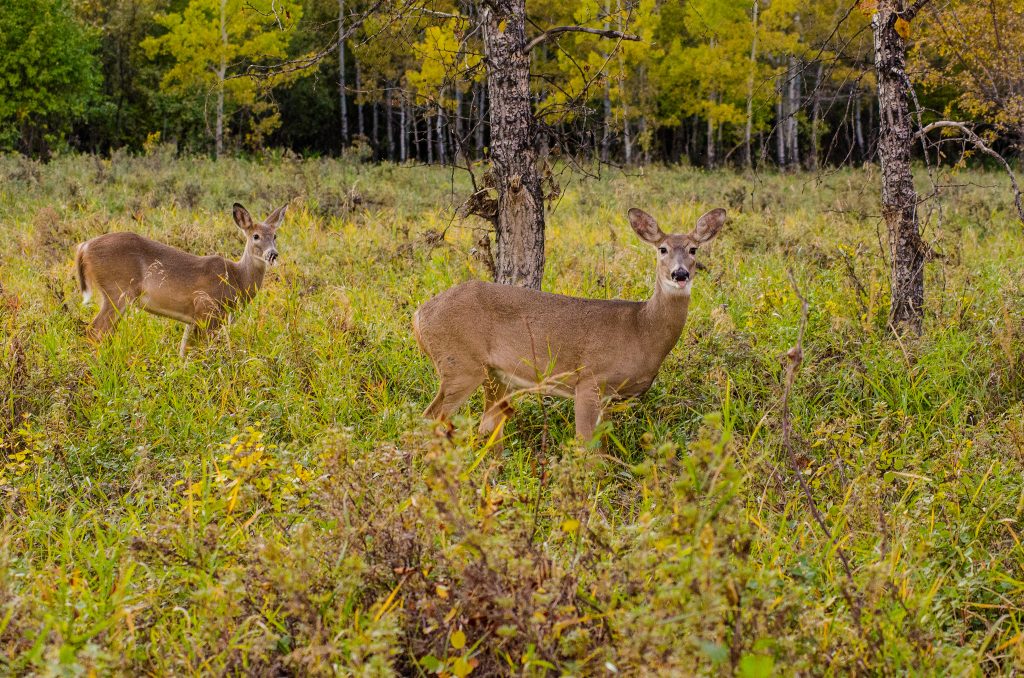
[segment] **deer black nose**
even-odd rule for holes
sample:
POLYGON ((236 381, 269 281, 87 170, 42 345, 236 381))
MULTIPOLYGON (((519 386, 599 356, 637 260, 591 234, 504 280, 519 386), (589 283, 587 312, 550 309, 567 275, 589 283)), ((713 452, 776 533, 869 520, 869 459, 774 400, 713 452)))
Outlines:
POLYGON ((690 275, 688 270, 681 268, 676 268, 671 274, 672 280, 680 282, 687 281, 690 275))
POLYGON ((278 257, 278 254, 276 250, 272 250, 267 253, 266 257, 268 261, 272 263, 275 262, 278 257))

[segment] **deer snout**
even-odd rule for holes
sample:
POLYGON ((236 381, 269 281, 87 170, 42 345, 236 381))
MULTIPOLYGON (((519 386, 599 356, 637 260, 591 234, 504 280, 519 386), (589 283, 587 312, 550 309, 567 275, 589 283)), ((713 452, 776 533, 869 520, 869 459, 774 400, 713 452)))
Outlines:
POLYGON ((278 257, 278 253, 275 249, 271 249, 265 253, 265 259, 270 263, 275 263, 278 257))
POLYGON ((678 282, 684 282, 688 280, 690 276, 689 270, 681 267, 672 271, 671 276, 672 280, 678 282))

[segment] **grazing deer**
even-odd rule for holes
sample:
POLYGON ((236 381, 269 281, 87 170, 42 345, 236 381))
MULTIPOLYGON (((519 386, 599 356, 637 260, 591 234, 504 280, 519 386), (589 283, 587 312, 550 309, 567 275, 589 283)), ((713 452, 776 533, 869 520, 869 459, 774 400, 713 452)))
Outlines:
POLYGON ((97 342, 113 330, 127 305, 135 300, 145 311, 186 323, 179 353, 183 358, 193 333, 214 331, 232 309, 240 307, 252 299, 261 286, 268 265, 277 261, 276 232, 283 220, 287 205, 274 210, 263 223, 255 222, 243 206, 235 202, 233 206, 234 221, 247 237, 244 253, 238 263, 217 255, 200 257, 132 233, 123 232, 101 235, 79 245, 76 251, 76 266, 79 283, 85 303, 98 291, 100 310, 88 328, 88 336, 97 342))
POLYGON ((657 249, 655 292, 646 302, 576 298, 513 286, 477 281, 462 283, 426 301, 413 316, 413 327, 418 343, 432 361, 440 379, 439 390, 423 416, 445 420, 463 404, 481 384, 485 384, 485 410, 479 427, 482 434, 491 436, 511 413, 507 395, 515 389, 530 389, 574 399, 576 435, 590 441, 600 419, 604 398, 626 398, 642 394, 650 387, 664 359, 676 343, 686 322, 697 248, 715 237, 727 219, 725 209, 715 209, 703 215, 689 234, 664 234, 651 216, 635 207, 627 212, 632 227, 639 237, 657 249))

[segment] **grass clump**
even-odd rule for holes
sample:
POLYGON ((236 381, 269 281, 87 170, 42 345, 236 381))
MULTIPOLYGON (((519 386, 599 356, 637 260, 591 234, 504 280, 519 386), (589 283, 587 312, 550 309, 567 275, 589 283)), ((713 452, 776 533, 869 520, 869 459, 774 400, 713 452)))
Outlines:
POLYGON ((702 256, 687 328, 647 396, 613 406, 602 429, 605 451, 580 449, 572 440, 572 404, 534 396, 521 397, 500 456, 474 435, 475 398, 452 437, 419 419, 437 384, 408 324, 416 305, 460 280, 484 276, 478 225, 451 216, 468 187, 441 170, 282 158, 260 162, 155 156, 134 158, 61 157, 46 165, 0 157, 0 670, 6 673, 405 675, 736 673, 1010 673, 1024 662, 1024 554, 1020 540, 1024 493, 1024 342, 1024 245, 994 178, 966 171, 927 225, 926 237, 940 256, 929 265, 926 333, 896 341, 886 327, 886 263, 879 246, 873 170, 846 170, 825 176, 739 174, 660 169, 568 185, 550 219, 547 289, 568 294, 639 299, 649 294, 653 256, 626 228, 625 209, 641 206, 670 230, 685 230, 706 208, 726 206, 733 220, 702 256), (228 211, 236 199, 256 211, 291 201, 278 241, 282 260, 255 301, 209 343, 178 360, 178 325, 131 311, 108 342, 93 352, 81 334, 91 312, 80 305, 71 265, 73 244, 103 232, 129 229, 199 253, 239 254, 242 248, 228 211), (795 459, 835 540, 818 528, 781 444, 781 356, 796 340, 801 311, 786 271, 792 269, 810 305, 803 364, 791 396, 795 459), (850 583, 836 554, 840 547, 852 563, 850 583))

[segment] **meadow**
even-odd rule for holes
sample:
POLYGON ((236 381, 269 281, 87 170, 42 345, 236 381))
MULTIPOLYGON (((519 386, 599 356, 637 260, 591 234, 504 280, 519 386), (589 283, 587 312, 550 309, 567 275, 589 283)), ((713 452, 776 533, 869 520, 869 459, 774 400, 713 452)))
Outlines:
POLYGON ((597 446, 574 442, 572 402, 522 395, 502 453, 474 434, 480 394, 463 410, 454 433, 421 418, 437 379, 409 330, 412 313, 421 302, 461 280, 488 276, 480 223, 454 215, 468 182, 448 169, 270 156, 255 160, 183 159, 159 148, 143 156, 63 156, 43 164, 15 155, 0 160, 0 674, 589 675, 1000 674, 1024 667, 1024 405, 1024 241, 1001 175, 972 169, 950 174, 948 188, 923 207, 925 239, 932 247, 924 334, 897 338, 887 328, 887 271, 876 167, 811 174, 711 172, 693 169, 603 170, 600 178, 562 177, 562 195, 549 214, 546 290, 602 298, 644 299, 652 287, 654 254, 629 229, 625 210, 641 206, 670 231, 686 231, 707 208, 726 207, 731 221, 702 253, 687 327, 648 394, 611 407, 597 446), (129 229, 194 252, 239 256, 243 246, 229 210, 237 200, 261 218, 284 201, 291 205, 278 237, 281 259, 253 304, 210 341, 179 359, 180 324, 133 310, 107 342, 94 350, 82 332, 95 307, 83 307, 71 265, 74 244, 104 232, 129 229), (783 356, 797 339, 802 310, 787 271, 809 303, 803 361, 783 410, 783 356), (794 428, 790 450, 782 444, 786 412, 794 428))

